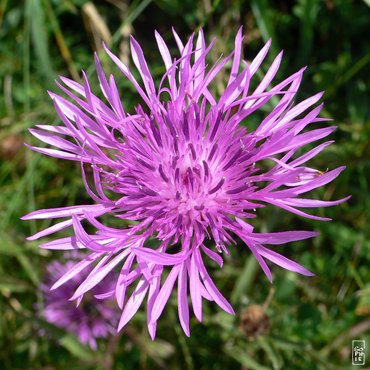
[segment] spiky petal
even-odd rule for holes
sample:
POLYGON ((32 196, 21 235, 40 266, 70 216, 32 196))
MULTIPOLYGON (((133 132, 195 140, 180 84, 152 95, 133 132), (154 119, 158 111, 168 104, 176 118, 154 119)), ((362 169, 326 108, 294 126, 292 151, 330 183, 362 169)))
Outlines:
POLYGON ((41 286, 44 300, 44 307, 40 311, 41 315, 50 323, 67 331, 77 336, 82 343, 87 344, 93 349, 97 349, 97 339, 101 338, 105 338, 109 335, 114 333, 114 328, 118 321, 119 315, 119 311, 114 301, 102 300, 102 298, 106 298, 115 285, 115 280, 113 275, 108 279, 103 282, 93 291, 93 295, 89 295, 83 302, 79 301, 77 307, 70 299, 75 290, 88 275, 86 270, 69 281, 70 282, 55 290, 51 290, 51 283, 63 275, 67 273, 74 264, 71 260, 64 264, 54 261, 47 266, 47 274, 44 282, 41 286))

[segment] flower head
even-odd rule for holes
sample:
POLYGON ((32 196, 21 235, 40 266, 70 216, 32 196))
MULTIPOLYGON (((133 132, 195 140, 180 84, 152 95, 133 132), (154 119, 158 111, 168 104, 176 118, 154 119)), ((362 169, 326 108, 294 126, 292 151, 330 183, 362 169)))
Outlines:
POLYGON ((322 106, 313 107, 321 99, 321 92, 295 105, 294 99, 302 78, 304 68, 276 85, 273 81, 282 59, 282 52, 277 56, 256 88, 251 90, 250 83, 267 55, 271 41, 266 44, 250 64, 242 60, 243 39, 241 28, 236 37, 234 51, 210 67, 205 62, 215 40, 207 46, 202 30, 184 45, 177 34, 173 32, 180 53, 174 59, 160 34, 154 34, 166 70, 158 86, 154 82, 142 50, 136 40, 131 36, 131 56, 141 78, 140 84, 128 67, 106 48, 107 53, 136 90, 142 101, 132 113, 125 112, 113 75, 107 79, 97 56, 95 57, 97 72, 104 101, 92 92, 87 76, 83 72, 83 85, 61 76, 60 88, 70 99, 50 93, 62 122, 60 126, 41 125, 31 131, 33 135, 57 149, 31 147, 36 151, 59 158, 80 162, 85 188, 95 204, 36 211, 28 215, 25 219, 68 218, 31 237, 35 239, 72 226, 75 235, 43 244, 42 248, 55 249, 87 248, 92 252, 55 283, 54 287, 61 286, 87 268, 91 272, 76 290, 73 299, 79 299, 116 268, 120 271, 115 288, 112 292, 123 311, 118 329, 124 328, 147 296, 147 313, 149 333, 154 337, 157 322, 175 285, 177 289, 179 319, 185 333, 189 336, 189 317, 188 296, 190 292, 193 311, 198 320, 202 321, 202 299, 213 300, 226 312, 233 313, 232 307, 216 287, 208 273, 203 258, 209 258, 222 267, 222 253, 228 253, 237 235, 254 255, 270 281, 272 276, 266 260, 303 275, 313 275, 306 268, 266 247, 313 237, 317 233, 306 231, 295 231, 272 233, 256 233, 250 220, 256 217, 256 209, 269 204, 304 217, 320 220, 328 219, 306 213, 300 209, 330 206, 344 201, 325 201, 302 198, 302 194, 326 184, 335 179, 345 167, 338 168, 324 173, 306 166, 306 162, 333 142, 327 141, 302 154, 297 154, 303 146, 328 136, 335 127, 305 129, 325 120, 318 117, 322 106), (273 98, 278 101, 255 130, 248 129, 248 118, 273 98), (223 93, 218 97, 213 93, 212 83, 217 76, 230 69, 223 93), (104 214, 116 219, 134 221, 129 227, 111 227, 99 219, 104 214), (97 230, 89 235, 81 224, 85 220, 97 230), (93 181, 89 181, 85 171, 86 164, 92 167, 93 181), (206 239, 213 239, 214 247, 205 246, 206 239), (271 164, 268 170, 263 170, 265 161, 271 164), (130 296, 126 299, 127 288, 132 285, 130 296), (175 245, 179 246, 179 251, 173 252, 175 245))
POLYGON ((115 326, 119 318, 119 312, 113 301, 102 300, 107 292, 111 291, 114 287, 115 280, 113 276, 105 280, 95 287, 92 294, 85 298, 83 302, 79 301, 77 306, 72 302, 69 299, 77 288, 87 277, 87 270, 69 280, 69 284, 64 285, 58 289, 54 290, 50 290, 51 284, 64 275, 75 265, 71 260, 65 264, 54 261, 48 265, 47 270, 48 273, 44 282, 41 286, 45 304, 41 314, 48 322, 57 326, 77 336, 80 341, 84 344, 88 344, 92 349, 97 349, 97 344, 96 339, 101 338, 106 338, 109 334, 113 334, 115 330, 115 326))

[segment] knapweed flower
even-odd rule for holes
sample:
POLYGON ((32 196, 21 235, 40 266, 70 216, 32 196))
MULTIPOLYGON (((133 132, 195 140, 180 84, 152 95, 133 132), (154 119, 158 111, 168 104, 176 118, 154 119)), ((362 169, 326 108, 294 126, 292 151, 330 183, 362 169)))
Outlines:
POLYGON ((266 57, 271 41, 266 44, 250 64, 242 59, 243 39, 241 28, 236 36, 234 51, 211 66, 207 65, 206 58, 215 43, 215 39, 207 46, 202 29, 184 45, 177 34, 173 32, 179 51, 176 57, 172 56, 162 37, 156 32, 155 37, 166 70, 162 78, 157 84, 153 79, 143 52, 137 41, 131 36, 131 58, 141 78, 141 83, 126 65, 105 47, 106 52, 137 91, 142 102, 131 114, 125 110, 114 77, 107 78, 96 55, 95 60, 103 100, 94 94, 84 72, 82 85, 62 76, 59 86, 68 98, 50 93, 61 122, 60 126, 39 125, 31 131, 33 135, 55 148, 30 147, 49 156, 80 162, 84 184, 94 204, 36 211, 23 218, 28 219, 67 218, 29 238, 36 239, 72 226, 75 235, 42 244, 43 248, 64 250, 87 247, 92 253, 77 264, 55 283, 53 289, 63 285, 86 269, 91 271, 75 292, 72 299, 79 299, 115 269, 120 271, 115 288, 110 292, 123 310, 118 329, 122 329, 134 315, 146 297, 147 321, 150 334, 154 339, 157 321, 177 284, 178 314, 183 331, 189 336, 189 316, 188 295, 190 295, 194 316, 202 321, 202 299, 213 301, 229 314, 234 310, 211 279, 203 259, 209 258, 222 267, 222 253, 228 254, 238 236, 254 255, 270 281, 272 276, 266 260, 303 275, 313 275, 306 268, 265 246, 282 244, 315 236, 315 232, 295 231, 271 233, 256 233, 250 220, 256 217, 256 209, 269 204, 304 217, 319 220, 328 220, 308 213, 300 209, 331 206, 343 201, 325 201, 302 198, 303 194, 328 183, 337 177, 344 167, 324 172, 305 166, 307 162, 333 142, 328 141, 311 148, 302 155, 301 148, 328 136, 335 127, 315 127, 326 119, 318 118, 322 105, 315 106, 323 94, 317 94, 297 104, 293 101, 303 76, 304 68, 277 84, 273 82, 282 58, 282 52, 277 56, 255 89, 250 83, 266 57), (255 130, 248 128, 248 118, 273 99, 277 102, 255 130), (217 96, 212 85, 216 76, 228 76, 222 95, 217 96), (132 221, 130 227, 106 225, 108 215, 126 225, 125 220, 132 221), (95 233, 87 234, 83 221, 96 229, 95 233), (88 176, 84 170, 91 165, 93 175, 88 176), (205 242, 212 239, 212 246, 205 242))
POLYGON ((47 266, 47 274, 44 282, 41 286, 41 290, 44 298, 44 306, 40 313, 46 321, 77 336, 80 341, 84 344, 88 344, 92 349, 97 349, 97 344, 96 339, 107 337, 115 332, 115 327, 118 322, 119 316, 119 310, 114 301, 102 300, 106 292, 114 289, 115 280, 113 276, 108 277, 92 290, 92 293, 81 302, 80 300, 77 305, 68 300, 81 283, 85 280, 88 275, 87 271, 84 271, 70 279, 69 283, 55 290, 50 290, 51 284, 64 275, 73 268, 74 264, 71 260, 64 264, 54 261, 47 266))

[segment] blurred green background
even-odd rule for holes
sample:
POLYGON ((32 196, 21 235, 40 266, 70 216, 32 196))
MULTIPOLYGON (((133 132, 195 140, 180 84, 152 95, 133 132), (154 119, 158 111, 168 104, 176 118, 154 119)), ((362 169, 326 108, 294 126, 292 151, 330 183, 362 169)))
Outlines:
MULTIPOLYGON (((369 208, 370 139, 369 80, 370 46, 369 42, 370 0, 275 0, 246 1, 194 0, 95 1, 75 0, 0 0, 0 355, 0 369, 245 369, 258 370, 281 369, 351 369, 351 339, 364 339, 370 348, 370 265, 369 208), (300 99, 325 89, 323 116, 332 118, 339 129, 332 136, 337 142, 311 162, 312 166, 324 171, 345 164, 348 168, 336 181, 312 195, 326 199, 336 199, 352 194, 350 201, 335 208, 316 210, 317 214, 334 218, 330 223, 307 220, 268 207, 259 211, 255 226, 258 231, 275 231, 289 229, 304 229, 320 231, 322 235, 312 240, 283 246, 284 254, 300 262, 317 274, 312 278, 299 276, 273 266, 274 284, 270 284, 245 247, 234 248, 223 269, 211 271, 216 283, 232 302, 236 311, 235 317, 227 315, 210 304, 204 304, 204 324, 191 320, 191 338, 186 338, 178 325, 175 298, 160 319, 156 342, 152 342, 147 333, 143 308, 121 335, 99 342, 99 350, 95 352, 79 343, 75 337, 44 322, 36 313, 43 300, 38 289, 48 261, 60 258, 62 253, 39 250, 36 242, 26 242, 25 237, 50 224, 49 222, 21 222, 19 217, 36 209, 84 203, 88 201, 82 183, 78 164, 46 157, 26 149, 22 143, 36 143, 26 129, 38 123, 56 124, 58 120, 46 90, 58 91, 53 80, 60 74, 80 80, 80 69, 85 69, 94 81, 93 51, 98 50, 107 71, 115 74, 122 90, 122 99, 126 107, 138 103, 137 96, 101 51, 101 39, 125 61, 129 61, 128 35, 133 34, 142 45, 154 76, 159 77, 164 70, 154 40, 154 29, 158 30, 171 47, 175 47, 171 34, 172 25, 184 39, 200 27, 204 28, 208 42, 214 35, 219 38, 212 55, 216 61, 220 54, 231 52, 238 26, 243 24, 245 33, 245 59, 252 59, 268 38, 274 38, 269 61, 283 48, 285 53, 278 80, 308 64, 300 92, 300 99)), ((259 77, 268 69, 265 62, 259 77)), ((368 349, 367 360, 370 367, 370 353, 368 349)))

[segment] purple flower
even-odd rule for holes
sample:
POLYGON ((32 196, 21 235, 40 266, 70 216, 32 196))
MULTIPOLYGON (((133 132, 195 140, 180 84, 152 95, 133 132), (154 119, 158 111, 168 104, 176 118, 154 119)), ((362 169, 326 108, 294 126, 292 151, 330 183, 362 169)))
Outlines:
POLYGON ((147 321, 150 334, 154 339, 157 323, 176 283, 179 319, 185 334, 189 335, 189 292, 195 317, 202 321, 202 299, 213 301, 231 315, 234 310, 214 284, 203 261, 207 257, 223 267, 222 253, 228 254, 236 236, 241 238, 256 258, 270 281, 272 277, 266 259, 291 271, 309 276, 313 274, 297 263, 266 247, 309 238, 318 234, 310 231, 294 231, 271 233, 255 233, 249 220, 256 217, 256 209, 269 204, 304 217, 319 220, 329 220, 305 212, 300 208, 312 208, 336 205, 346 200, 328 201, 302 198, 302 194, 331 182, 343 171, 344 167, 324 172, 305 166, 307 162, 333 142, 327 141, 302 154, 300 148, 328 136, 336 127, 315 127, 326 120, 318 117, 323 104, 316 106, 323 93, 316 94, 294 106, 294 98, 301 82, 305 67, 278 84, 273 82, 282 58, 282 52, 277 56, 256 88, 252 90, 250 83, 268 53, 270 40, 250 64, 242 60, 243 37, 241 28, 236 37, 234 51, 210 67, 205 62, 215 40, 207 46, 201 29, 195 41, 193 34, 184 46, 177 33, 173 32, 180 53, 174 59, 159 33, 154 34, 166 71, 158 85, 153 80, 142 50, 136 40, 131 36, 131 56, 143 83, 138 82, 128 67, 106 48, 107 53, 143 99, 132 114, 125 111, 113 76, 106 77, 96 55, 95 59, 103 100, 93 94, 87 76, 83 72, 83 85, 62 76, 59 86, 70 99, 51 93, 51 97, 62 122, 60 126, 39 125, 31 131, 33 135, 57 149, 30 147, 37 151, 55 157, 80 162, 84 184, 94 204, 35 211, 23 219, 67 218, 32 236, 31 241, 72 226, 75 235, 42 244, 42 248, 67 250, 86 247, 92 253, 77 264, 55 283, 54 288, 61 286, 87 268, 90 272, 74 293, 73 299, 80 298, 116 268, 120 270, 115 289, 111 292, 123 311, 118 329, 122 329, 135 314, 146 297, 147 303, 147 321), (248 117, 266 105, 273 97, 277 102, 255 130, 248 130, 248 117), (229 76, 221 96, 214 95, 212 83, 217 76, 224 77, 227 72, 229 76), (99 217, 105 215, 114 218, 122 227, 107 226, 99 217), (95 234, 88 234, 82 225, 83 220, 96 229, 95 234), (212 248, 205 245, 206 239, 213 239, 212 248), (92 169, 90 177, 84 170, 88 164, 92 169), (125 220, 133 221, 128 227, 125 220))
POLYGON ((113 334, 119 318, 119 311, 114 301, 102 300, 108 292, 114 289, 115 280, 113 276, 105 280, 95 287, 93 291, 94 295, 90 294, 83 301, 79 300, 77 306, 72 302, 69 299, 77 288, 87 277, 87 270, 69 280, 69 284, 64 285, 58 289, 54 290, 50 290, 51 283, 58 279, 72 269, 74 264, 71 260, 64 265, 58 262, 53 262, 48 265, 47 269, 48 273, 45 280, 45 283, 40 286, 43 293, 45 304, 41 314, 48 322, 69 332, 76 335, 82 343, 87 344, 93 349, 97 349, 96 338, 106 338, 109 334, 113 334))

